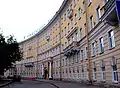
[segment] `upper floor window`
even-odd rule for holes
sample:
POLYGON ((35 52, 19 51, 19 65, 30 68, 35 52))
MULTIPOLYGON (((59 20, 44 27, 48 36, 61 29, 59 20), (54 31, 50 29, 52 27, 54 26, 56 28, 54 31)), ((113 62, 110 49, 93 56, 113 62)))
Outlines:
POLYGON ((91 16, 90 19, 90 29, 91 31, 94 26, 93 16, 91 16))
POLYGON ((95 47, 96 49, 95 43, 94 41, 91 45, 91 56, 95 56, 96 51, 95 47))
POLYGON ((66 26, 64 29, 64 35, 66 35, 66 26))
POLYGON ((114 35, 114 31, 112 30, 111 29, 108 33, 109 46, 109 48, 114 48, 115 46, 115 42, 114 35))
POLYGON ((105 5, 108 1, 109 0, 103 0, 104 2, 105 5))
POLYGON ((101 69, 102 73, 101 71, 102 76, 101 74, 102 80, 103 81, 107 80, 106 79, 106 74, 105 61, 103 59, 101 62, 101 69))
POLYGON ((80 28, 80 41, 82 38, 82 28, 80 28))
POLYGON ((92 2, 92 0, 88 0, 88 4, 89 6, 92 2))
POLYGON ((74 7, 76 7, 76 1, 78 0, 74 0, 74 7))
POLYGON ((104 46, 103 37, 102 37, 100 38, 99 39, 99 52, 102 53, 104 52, 104 46))
POLYGON ((83 7, 82 5, 83 14, 86 10, 85 0, 83 2, 83 7))
POLYGON ((97 22, 99 22, 101 17, 100 6, 98 6, 96 10, 97 14, 97 22))
POLYGON ((68 30, 70 30, 70 23, 68 23, 68 30))
POLYGON ((81 51, 81 60, 85 59, 84 58, 84 54, 82 49, 81 51))
POLYGON ((76 41, 78 41, 78 32, 76 32, 76 41))
POLYGON ((117 65, 117 61, 115 57, 113 56, 111 61, 112 73, 112 81, 114 82, 118 82, 118 78, 117 65))
POLYGON ((93 79, 96 80, 97 78, 97 71, 95 62, 93 62, 93 79))
POLYGON ((84 66, 83 65, 81 66, 82 70, 81 78, 84 79, 84 66))
POLYGON ((74 40, 74 36, 72 36, 72 43, 74 40))
POLYGON ((78 10, 78 17, 81 17, 82 9, 80 7, 78 10))
POLYGON ((66 12, 64 15, 64 21, 66 21, 66 12))
POLYGON ((89 48, 85 47, 85 59, 89 58, 88 57, 88 49, 89 48))
POLYGON ((84 24, 84 28, 85 36, 87 34, 87 30, 86 23, 84 24))

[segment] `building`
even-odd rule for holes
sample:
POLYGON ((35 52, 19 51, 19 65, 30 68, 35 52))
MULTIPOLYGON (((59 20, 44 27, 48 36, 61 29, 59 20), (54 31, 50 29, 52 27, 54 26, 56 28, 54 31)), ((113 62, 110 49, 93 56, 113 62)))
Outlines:
POLYGON ((24 60, 20 61, 21 62, 16 62, 17 72, 17 73, 22 75, 24 77, 36 77, 43 78, 43 77, 51 79, 58 79, 75 81, 86 82, 91 82, 95 84, 105 84, 111 85, 111 84, 115 85, 119 85, 120 81, 120 31, 116 10, 115 0, 64 0, 60 8, 59 9, 48 24, 40 31, 36 34, 30 38, 20 43, 21 50, 24 52, 24 60))

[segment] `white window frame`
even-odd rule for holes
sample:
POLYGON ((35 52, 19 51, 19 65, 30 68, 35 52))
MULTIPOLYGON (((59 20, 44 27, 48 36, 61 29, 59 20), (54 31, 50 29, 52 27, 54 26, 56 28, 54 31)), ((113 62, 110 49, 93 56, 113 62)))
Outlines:
POLYGON ((99 40, 99 53, 104 53, 104 38, 102 37, 100 37, 99 40), (103 41, 101 40, 102 38, 103 40, 103 41), (103 52, 102 50, 103 48, 103 52))
POLYGON ((115 57, 113 55, 111 62, 112 74, 112 82, 117 83, 118 83, 118 79, 119 77, 118 76, 117 65, 117 61, 115 57), (116 66, 116 70, 112 70, 114 69, 113 66, 116 66), (114 79, 115 76, 114 75, 115 73, 117 77, 115 78, 114 79), (115 80, 116 78, 117 80, 115 80), (114 61, 113 62, 113 60, 114 60, 114 61))
POLYGON ((80 28, 80 41, 82 38, 82 28, 80 28))
POLYGON ((91 56, 95 56, 96 54, 96 42, 94 40, 91 44, 91 56), (94 42, 94 46, 93 48, 93 44, 94 42), (93 52, 93 50, 94 50, 94 51, 93 52))
POLYGON ((100 6, 98 6, 96 10, 97 22, 97 24, 100 20, 101 16, 100 6))
POLYGON ((102 81, 106 81, 106 72, 105 61, 103 60, 101 60, 101 75, 102 81), (104 72, 103 70, 104 67, 104 72), (105 78, 104 79, 104 77, 105 77, 105 78))
POLYGON ((111 28, 108 32, 108 43, 109 49, 111 49, 115 47, 115 41, 114 30, 112 29, 111 28), (111 31, 113 31, 113 34, 112 39, 109 35, 111 31), (112 40, 113 45, 111 47, 110 37, 112 40))
POLYGON ((93 80, 97 80, 97 73, 96 64, 97 63, 93 62, 93 80), (96 73, 95 70, 94 69, 96 69, 96 73))
POLYGON ((94 28, 94 24, 93 15, 89 17, 91 18, 89 19, 90 21, 89 20, 90 24, 90 31, 94 28))

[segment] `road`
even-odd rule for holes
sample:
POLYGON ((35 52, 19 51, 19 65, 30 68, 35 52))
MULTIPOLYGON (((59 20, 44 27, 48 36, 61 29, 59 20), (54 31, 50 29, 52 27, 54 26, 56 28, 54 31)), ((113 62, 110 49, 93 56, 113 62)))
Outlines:
POLYGON ((21 82, 17 82, 3 88, 98 88, 100 87, 92 86, 87 86, 76 83, 63 82, 57 81, 44 82, 32 81, 28 81, 26 80, 25 82, 25 80, 21 82))

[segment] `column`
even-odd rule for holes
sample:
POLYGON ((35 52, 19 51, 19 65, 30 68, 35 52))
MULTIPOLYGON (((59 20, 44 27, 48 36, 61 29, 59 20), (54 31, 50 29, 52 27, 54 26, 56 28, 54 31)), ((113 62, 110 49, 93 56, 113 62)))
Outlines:
POLYGON ((49 79, 52 78, 51 73, 51 62, 49 62, 49 79))

